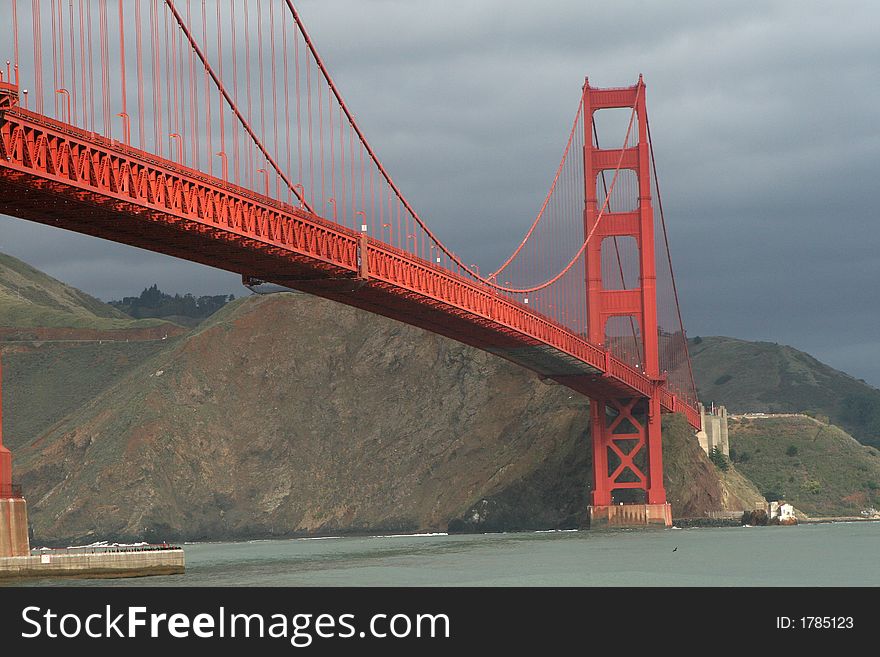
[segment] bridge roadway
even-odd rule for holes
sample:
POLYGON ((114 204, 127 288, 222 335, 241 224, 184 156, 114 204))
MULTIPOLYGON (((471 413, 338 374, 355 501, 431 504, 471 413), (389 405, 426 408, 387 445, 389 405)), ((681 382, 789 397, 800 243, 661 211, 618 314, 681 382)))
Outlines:
POLYGON ((699 428, 699 410, 603 349, 542 314, 487 287, 381 241, 287 204, 124 144, 19 107, 0 108, 0 213, 118 242, 219 268, 325 297, 431 331, 496 354, 590 397, 651 397, 654 386, 659 385, 662 410, 683 413, 693 427, 699 428))

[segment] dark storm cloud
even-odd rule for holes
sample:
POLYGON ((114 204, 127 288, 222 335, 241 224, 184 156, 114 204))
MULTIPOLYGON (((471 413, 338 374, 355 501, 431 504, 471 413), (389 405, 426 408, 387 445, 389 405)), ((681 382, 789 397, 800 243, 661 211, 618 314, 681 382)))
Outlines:
MULTIPOLYGON (((675 267, 689 336, 719 334, 793 344, 848 372, 880 385, 880 340, 876 336, 880 235, 874 192, 880 156, 880 133, 876 126, 880 49, 876 35, 880 11, 873 2, 822 3, 814 2, 552 2, 353 0, 303 0, 296 5, 360 125, 408 198, 443 239, 472 262, 495 265, 516 245, 544 197, 571 125, 585 74, 595 86, 630 85, 643 72, 675 267)), ((87 238, 4 219, 0 248, 105 299, 135 293, 153 281, 172 291, 241 293, 237 276, 87 238)))

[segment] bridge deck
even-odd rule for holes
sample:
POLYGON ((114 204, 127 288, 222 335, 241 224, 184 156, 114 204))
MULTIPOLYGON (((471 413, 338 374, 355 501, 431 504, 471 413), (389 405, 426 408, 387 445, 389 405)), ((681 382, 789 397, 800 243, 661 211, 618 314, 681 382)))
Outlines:
MULTIPOLYGON (((432 331, 502 356, 587 396, 650 396, 656 384, 635 369, 551 319, 488 288, 399 249, 302 210, 103 137, 16 107, 0 111, 0 213, 115 241, 220 268, 312 293, 432 331)), ((692 425, 699 428, 699 412, 662 386, 660 393, 663 411, 683 412, 692 425)))

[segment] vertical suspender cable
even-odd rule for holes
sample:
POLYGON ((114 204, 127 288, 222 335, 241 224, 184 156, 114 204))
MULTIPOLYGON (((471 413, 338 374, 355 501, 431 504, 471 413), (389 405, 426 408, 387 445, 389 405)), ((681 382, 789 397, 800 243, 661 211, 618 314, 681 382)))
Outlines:
POLYGON ((295 79, 296 111, 297 137, 298 169, 298 178, 300 182, 304 182, 303 158, 302 149, 302 132, 301 109, 300 76, 299 40, 296 34, 297 27, 294 23, 294 45, 295 79))
MULTIPOLYGON (((249 15, 250 11, 245 10, 244 15, 245 53, 246 89, 247 111, 247 121, 250 122, 253 116, 251 71, 250 58, 250 38, 249 15)), ((252 149, 248 143, 246 152, 247 162, 246 170, 248 183, 253 188, 254 182, 254 174, 252 149)))
POLYGON ((309 162, 309 180, 310 198, 314 204, 315 194, 315 176, 314 163, 313 140, 312 100, 311 73, 311 67, 308 58, 305 63, 306 69, 307 91, 308 126, 309 162))
POLYGON ((260 132, 263 139, 266 139, 265 116, 264 69, 263 40, 261 2, 256 2, 257 33, 258 59, 259 90, 260 102, 260 132))
POLYGON ((87 100, 88 90, 86 74, 86 55, 85 34, 84 11, 83 0, 79 0, 79 13, 80 49, 81 97, 82 109, 82 127, 87 128, 91 127, 88 122, 87 100))
MULTIPOLYGON (((233 147, 233 154, 235 174, 235 182, 239 185, 240 176, 239 171, 240 167, 239 138, 238 132, 239 128, 238 124, 234 122, 233 147)), ((231 14, 230 18, 232 47, 230 52, 237 53, 236 38, 236 25, 235 8, 236 0, 231 0, 231 14)), ((234 58, 232 62, 233 72, 233 94, 236 104, 238 101, 238 62, 234 58)))
POLYGON ((77 125, 77 90, 76 59, 76 45, 74 27, 74 11, 73 0, 69 0, 68 8, 69 30, 69 43, 71 74, 71 105, 72 117, 68 117, 72 124, 77 125))
MULTIPOLYGON (((205 121, 206 145, 207 167, 209 173, 213 173, 214 153, 212 143, 212 121, 210 81, 206 71, 203 71, 204 83, 205 105, 205 121)), ((205 49, 207 55, 209 44, 207 28, 207 21, 206 0, 201 0, 202 26, 202 36, 205 49)), ((222 58, 222 53, 218 53, 218 57, 222 58)))
POLYGON ((89 129, 97 133, 97 121, 95 111, 95 102, 94 98, 95 94, 94 71, 93 42, 92 33, 93 35, 92 8, 92 2, 86 2, 87 14, 87 21, 89 26, 88 35, 88 57, 89 79, 89 129))
POLYGON ((157 0, 152 0, 150 12, 152 58, 153 96, 151 101, 154 123, 154 147, 161 158, 164 152, 162 134, 162 119, 163 105, 161 95, 160 39, 158 11, 157 0))
POLYGON ((53 55, 53 88, 54 116, 56 119, 60 117, 59 106, 59 95, 57 91, 61 85, 59 81, 58 68, 58 42, 56 24, 56 4, 55 0, 51 0, 50 8, 51 22, 51 32, 53 55))
POLYGON ((686 336, 684 330, 679 301, 669 247, 661 196, 659 182, 653 150, 653 145, 651 136, 649 119, 646 111, 646 123, 648 138, 649 148, 651 156, 652 167, 656 188, 658 204, 666 249, 667 256, 670 272, 677 315, 687 356, 687 363, 691 389, 687 392, 694 397, 688 401, 696 402, 696 389, 689 352, 687 348, 686 336))
MULTIPOLYGON (((218 64, 221 80, 223 76, 223 46, 220 3, 216 7, 217 21, 218 64)), ((226 155, 225 130, 225 109, 222 102, 218 97, 218 107, 220 138, 220 151, 223 155, 223 157, 228 159, 226 155)), ((228 176, 228 167, 224 167, 226 175, 228 176)))
MULTIPOLYGON (((279 154, 278 125, 277 91, 276 70, 276 35, 274 15, 274 1, 270 6, 271 59, 272 66, 271 71, 273 129, 274 145, 274 152, 277 158, 279 154)), ((280 199, 280 188, 278 176, 276 174, 275 179, 275 196, 280 199)))
POLYGON ((109 65, 108 42, 108 21, 106 0, 101 0, 100 13, 100 37, 101 53, 102 75, 102 104, 105 136, 110 136, 111 134, 109 98, 110 94, 109 86, 109 65))
MULTIPOLYGON (((198 103, 196 89, 196 81, 193 50, 190 48, 188 54, 188 92, 190 100, 190 129, 192 133, 192 166, 198 170, 200 165, 199 156, 199 143, 197 114, 198 110, 198 103)), ((187 23, 192 25, 191 0, 187 0, 186 8, 187 14, 187 23)), ((207 43, 205 47, 207 50, 207 43)))
MULTIPOLYGON (((285 114, 284 129, 286 148, 286 171, 291 172, 291 134, 289 104, 289 71, 287 30, 284 23, 284 14, 282 14, 282 46, 284 73, 284 108, 285 114)), ((288 190, 287 198, 289 203, 291 199, 290 190, 288 190)), ((332 142, 332 122, 331 124, 331 144, 332 142)), ((322 211, 327 209, 323 206, 322 211)))
MULTIPOLYGON (((121 102, 121 112, 127 116, 127 95, 125 69, 126 69, 124 30, 124 23, 123 0, 118 0, 118 10, 119 32, 120 41, 119 45, 120 49, 120 80, 121 102)), ((125 132, 123 134, 125 139, 125 132)))
POLYGON ((302 199, 288 176, 281 168, 265 147, 260 139, 246 120, 237 105, 230 96, 208 61, 201 49, 192 37, 191 33, 174 5, 173 0, 164 0, 171 11, 181 30, 205 68, 220 91, 232 111, 239 120, 239 122, 251 138, 253 143, 282 178, 287 186, 292 189, 302 201, 304 206, 307 210, 312 211, 311 207, 302 199))
POLYGON ((13 35, 13 53, 15 66, 18 67, 20 63, 19 54, 18 16, 17 11, 17 0, 12 0, 13 35))
POLYGON ((137 93, 138 107, 139 148, 146 149, 145 136, 145 103, 143 61, 142 23, 141 4, 141 0, 136 0, 135 7, 136 52, 138 89, 137 93))
POLYGON ((32 0, 32 16, 33 42, 35 69, 35 108, 38 113, 43 113, 43 82, 42 59, 41 32, 41 24, 40 17, 39 0, 32 0))

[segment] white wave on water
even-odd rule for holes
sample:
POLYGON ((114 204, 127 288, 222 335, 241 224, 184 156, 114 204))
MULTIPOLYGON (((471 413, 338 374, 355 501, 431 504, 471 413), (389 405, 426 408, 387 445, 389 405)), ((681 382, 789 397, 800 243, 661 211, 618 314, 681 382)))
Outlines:
MULTIPOLYGON (((233 543, 237 542, 251 544, 266 542, 283 541, 311 541, 334 540, 348 538, 356 539, 359 538, 404 538, 427 537, 448 536, 447 532, 435 532, 433 533, 422 533, 357 536, 359 535, 341 536, 311 536, 284 538, 256 539, 252 539, 245 541, 231 541, 233 543)), ((184 541, 184 545, 201 545, 224 544, 230 541, 184 541)), ((106 545, 106 542, 101 543, 106 545)))
POLYGON ((549 530, 535 530, 534 533, 568 533, 580 531, 577 529, 551 529, 549 530))
POLYGON ((422 533, 402 534, 380 535, 373 535, 368 538, 392 538, 405 537, 403 538, 423 537, 448 536, 448 533, 444 532, 438 532, 434 533, 422 533))
POLYGON ((87 545, 71 546, 67 546, 67 549, 105 548, 114 547, 124 548, 129 547, 141 547, 149 545, 147 542, 127 543, 116 543, 118 542, 111 543, 105 539, 101 541, 97 541, 87 545))
POLYGON ((305 537, 283 538, 253 539, 242 541, 248 544, 254 544, 267 542, 288 541, 307 541, 320 540, 341 539, 341 536, 316 536, 314 537, 305 537))

